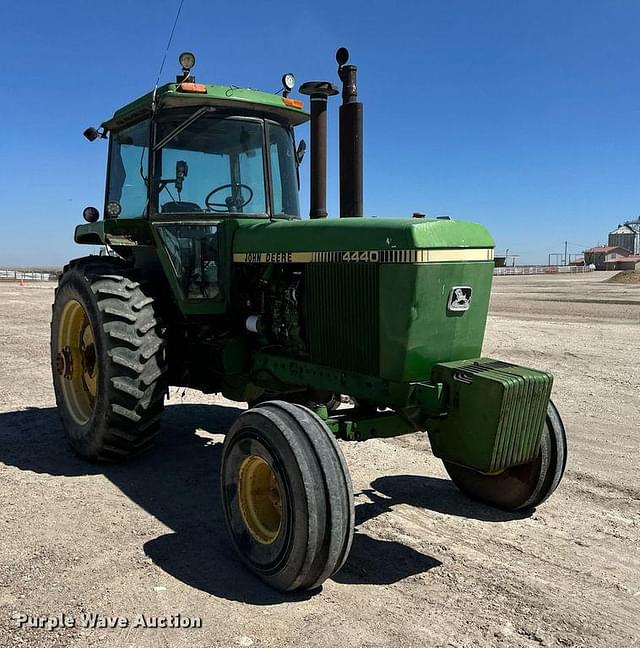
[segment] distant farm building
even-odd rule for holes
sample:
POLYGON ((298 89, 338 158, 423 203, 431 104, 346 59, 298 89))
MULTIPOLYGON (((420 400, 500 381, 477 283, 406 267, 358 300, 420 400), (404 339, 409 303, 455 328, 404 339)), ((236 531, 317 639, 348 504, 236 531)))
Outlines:
POLYGON ((588 265, 594 265, 598 271, 606 269, 606 264, 621 258, 627 257, 631 254, 629 250, 620 246, 597 246, 584 251, 584 263, 588 265))
POLYGON ((640 218, 633 221, 628 221, 620 225, 608 234, 608 246, 613 247, 621 247, 628 250, 629 254, 636 255, 640 255, 640 218))
POLYGON ((631 256, 622 257, 605 263, 605 268, 608 270, 635 270, 640 271, 640 255, 629 255, 631 256))

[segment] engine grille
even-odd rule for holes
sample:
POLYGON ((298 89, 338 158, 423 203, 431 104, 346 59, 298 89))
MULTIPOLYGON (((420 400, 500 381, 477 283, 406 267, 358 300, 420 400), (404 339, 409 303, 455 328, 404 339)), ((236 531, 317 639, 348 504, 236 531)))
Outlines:
POLYGON ((313 263, 304 268, 304 288, 303 292, 305 325, 311 360, 324 365, 374 375, 379 374, 379 264, 337 264, 313 263))

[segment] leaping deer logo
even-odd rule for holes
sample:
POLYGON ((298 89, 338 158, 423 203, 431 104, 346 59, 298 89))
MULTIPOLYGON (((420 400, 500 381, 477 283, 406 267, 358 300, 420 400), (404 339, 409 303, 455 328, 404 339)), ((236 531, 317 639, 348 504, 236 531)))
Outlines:
POLYGON ((469 309, 472 289, 469 287, 453 287, 449 296, 448 309, 451 311, 465 311, 469 309))

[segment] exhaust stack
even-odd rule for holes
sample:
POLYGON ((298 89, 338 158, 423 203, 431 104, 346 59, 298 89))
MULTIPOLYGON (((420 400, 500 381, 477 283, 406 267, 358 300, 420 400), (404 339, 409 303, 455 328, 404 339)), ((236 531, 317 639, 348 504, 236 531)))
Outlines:
POLYGON ((311 193, 310 200, 310 218, 326 218, 328 214, 326 209, 327 165, 327 113, 326 115, 328 97, 338 94, 338 89, 334 84, 325 81, 313 82, 305 82, 299 89, 300 93, 310 96, 311 108, 310 138, 311 144, 310 189, 311 193))
POLYGON ((336 53, 336 60, 338 64, 338 74, 342 83, 342 102, 339 112, 339 166, 340 188, 340 217, 363 217, 363 104, 357 101, 357 65, 347 65, 349 53, 346 48, 340 47, 336 53))

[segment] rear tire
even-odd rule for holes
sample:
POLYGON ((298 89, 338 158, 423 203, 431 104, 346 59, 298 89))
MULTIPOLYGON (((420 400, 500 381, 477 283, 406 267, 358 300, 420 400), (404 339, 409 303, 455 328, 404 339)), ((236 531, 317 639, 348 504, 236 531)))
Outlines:
POLYGON ((302 406, 281 401, 268 401, 242 413, 225 438, 221 470, 221 492, 226 527, 232 544, 245 564, 266 583, 281 591, 306 590, 315 588, 341 568, 349 552, 354 530, 353 494, 348 470, 341 451, 334 437, 321 419, 310 410, 302 406))
POLYGON ((129 265, 117 259, 99 259, 88 257, 73 262, 65 268, 56 290, 51 322, 51 353, 53 380, 56 400, 69 443, 78 454, 91 460, 114 462, 139 454, 151 447, 158 431, 167 389, 164 335, 159 325, 154 301, 135 279, 129 265), (83 331, 78 342, 77 330, 83 331))
POLYGON ((509 468, 496 475, 487 475, 466 467, 443 461, 446 470, 454 483, 468 497, 500 509, 512 511, 534 508, 546 500, 555 491, 564 474, 567 458, 567 443, 565 429, 556 406, 550 401, 548 407, 538 455, 533 462, 509 468))

